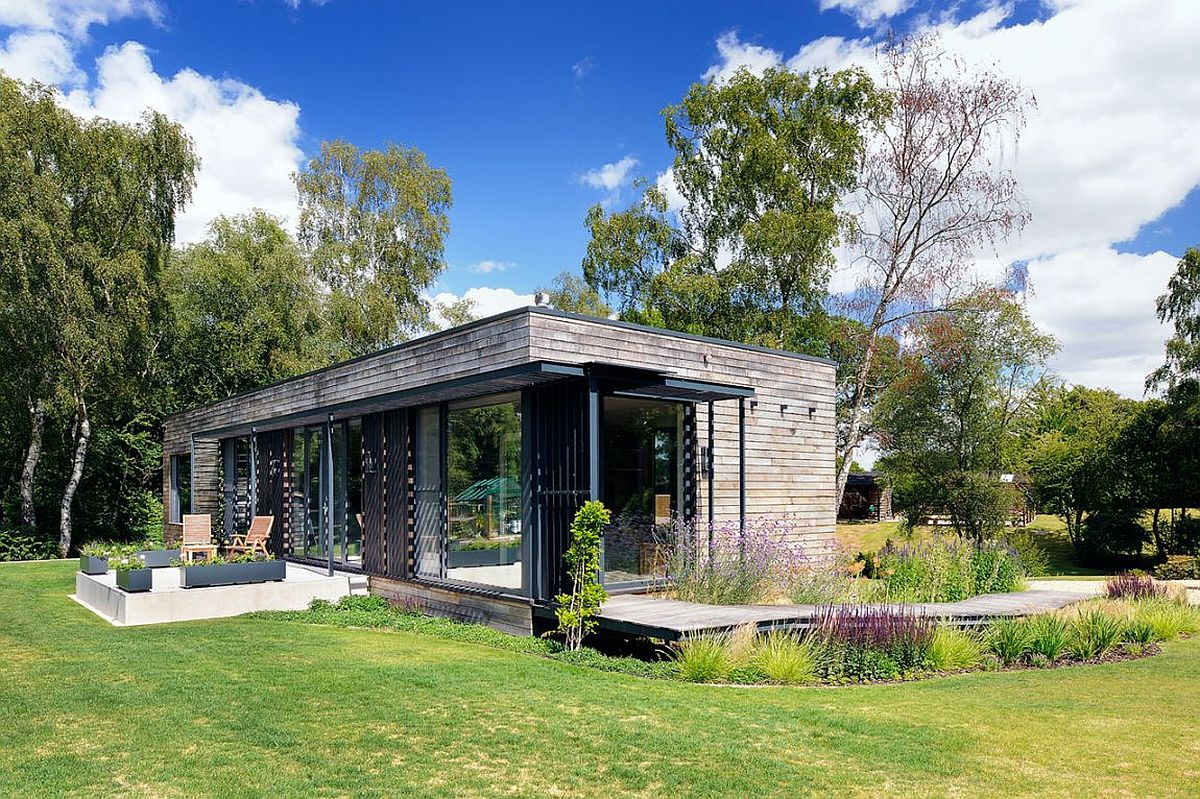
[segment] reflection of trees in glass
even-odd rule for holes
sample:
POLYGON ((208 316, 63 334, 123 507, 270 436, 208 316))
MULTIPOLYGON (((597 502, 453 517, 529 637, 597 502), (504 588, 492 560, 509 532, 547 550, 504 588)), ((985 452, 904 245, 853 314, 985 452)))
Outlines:
POLYGON ((451 504, 451 536, 455 537, 503 533, 509 521, 520 518, 520 493, 521 421, 518 401, 508 401, 499 404, 450 410, 448 414, 447 489, 451 504))

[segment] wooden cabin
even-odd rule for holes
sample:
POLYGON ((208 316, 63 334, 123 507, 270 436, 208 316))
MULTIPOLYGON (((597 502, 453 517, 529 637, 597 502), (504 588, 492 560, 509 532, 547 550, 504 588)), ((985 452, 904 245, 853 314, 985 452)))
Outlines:
POLYGON ((589 498, 602 499, 617 519, 605 538, 603 578, 609 591, 636 590, 664 577, 654 535, 674 520, 742 524, 748 517, 787 516, 793 544, 809 551, 828 549, 834 539, 834 363, 813 357, 529 306, 437 333, 169 417, 164 426, 163 490, 168 537, 176 536, 183 513, 211 513, 217 538, 242 532, 255 514, 275 517, 269 548, 279 557, 367 575, 372 593, 418 603, 430 611, 528 634, 563 584, 562 555, 574 511, 589 498))

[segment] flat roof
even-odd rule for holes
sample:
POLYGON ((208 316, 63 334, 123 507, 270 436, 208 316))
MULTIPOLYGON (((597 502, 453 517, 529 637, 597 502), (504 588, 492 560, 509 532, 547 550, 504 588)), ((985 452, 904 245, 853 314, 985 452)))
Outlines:
POLYGON ((413 338, 375 351, 257 387, 241 391, 224 398, 178 411, 164 418, 168 420, 237 399, 247 397, 257 392, 281 386, 335 369, 374 358, 409 347, 457 334, 517 316, 539 314, 698 342, 792 358, 837 367, 836 361, 811 355, 672 330, 566 311, 543 306, 524 306, 460 325, 413 338))

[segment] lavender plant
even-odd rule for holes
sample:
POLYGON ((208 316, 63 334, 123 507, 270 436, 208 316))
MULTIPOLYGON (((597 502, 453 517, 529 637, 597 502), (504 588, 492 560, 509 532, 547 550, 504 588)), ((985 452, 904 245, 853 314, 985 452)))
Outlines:
POLYGON ((1105 595, 1111 599, 1130 599, 1135 600, 1158 599, 1166 597, 1167 593, 1167 586, 1157 582, 1152 577, 1136 575, 1129 573, 1121 573, 1107 580, 1105 586, 1105 595))

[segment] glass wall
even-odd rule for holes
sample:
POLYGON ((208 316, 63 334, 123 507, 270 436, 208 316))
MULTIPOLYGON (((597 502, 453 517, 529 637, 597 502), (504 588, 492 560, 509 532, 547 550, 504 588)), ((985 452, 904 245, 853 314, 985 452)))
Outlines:
POLYGON ((603 500, 613 513, 613 523, 605 537, 605 581, 612 583, 639 580, 665 575, 664 548, 660 545, 673 519, 681 514, 684 494, 683 453, 683 404, 638 398, 609 396, 603 399, 602 442, 603 500))
POLYGON ((191 510, 191 455, 172 455, 170 461, 170 521, 174 523, 181 523, 183 515, 190 514, 191 510))
POLYGON ((322 425, 294 428, 293 434, 291 514, 293 555, 326 561, 332 552, 334 562, 354 564, 361 563, 362 537, 362 437, 361 419, 334 422, 330 427, 331 465, 325 449, 326 427, 322 425), (324 527, 327 519, 331 528, 324 527))
POLYGON ((450 579, 494 586, 513 591, 522 590, 521 542, 522 537, 521 454, 522 420, 520 394, 506 394, 448 406, 446 424, 446 468, 447 530, 445 576, 450 579))
POLYGON ((413 437, 415 449, 414 499, 415 517, 414 542, 415 546, 416 572, 417 576, 441 579, 445 576, 443 567, 441 437, 441 414, 438 406, 420 408, 415 415, 415 429, 413 437))

